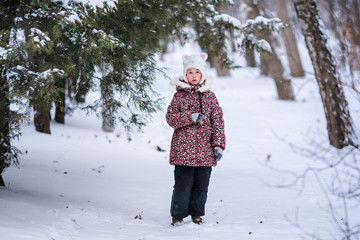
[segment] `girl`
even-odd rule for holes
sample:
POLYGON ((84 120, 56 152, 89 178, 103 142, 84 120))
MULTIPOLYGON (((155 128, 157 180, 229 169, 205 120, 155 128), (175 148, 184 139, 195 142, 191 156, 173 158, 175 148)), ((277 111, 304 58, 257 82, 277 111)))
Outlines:
POLYGON ((201 217, 205 215, 205 205, 207 198, 207 193, 212 167, 217 165, 223 154, 225 147, 225 138, 223 114, 216 97, 214 93, 210 91, 211 81, 204 73, 207 56, 207 53, 188 55, 183 56, 184 75, 172 80, 171 84, 176 86, 176 92, 167 110, 166 118, 168 123, 174 130, 171 144, 170 159, 170 164, 175 166, 174 174, 175 182, 171 204, 172 225, 182 222, 184 218, 190 215, 194 223, 199 224, 203 221, 201 217))

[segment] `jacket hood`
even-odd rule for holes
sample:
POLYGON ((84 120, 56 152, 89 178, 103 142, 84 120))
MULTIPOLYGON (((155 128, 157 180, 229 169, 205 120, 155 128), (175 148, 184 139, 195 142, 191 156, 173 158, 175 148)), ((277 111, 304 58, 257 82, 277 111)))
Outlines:
MULTIPOLYGON (((174 78, 170 83, 170 85, 172 85, 176 86, 177 90, 180 89, 187 89, 187 88, 191 89, 191 85, 185 81, 183 76, 181 76, 174 78)), ((212 79, 208 76, 206 76, 205 80, 204 78, 204 83, 197 91, 201 92, 205 92, 210 90, 211 88, 212 83, 212 79)))

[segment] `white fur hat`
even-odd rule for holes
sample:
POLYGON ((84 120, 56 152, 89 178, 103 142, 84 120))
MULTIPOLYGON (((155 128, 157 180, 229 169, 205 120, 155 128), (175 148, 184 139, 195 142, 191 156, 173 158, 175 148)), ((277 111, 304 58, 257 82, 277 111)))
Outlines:
POLYGON ((205 76, 205 72, 206 62, 208 55, 207 53, 201 53, 201 54, 185 55, 181 58, 183 58, 184 74, 183 72, 184 80, 187 81, 186 75, 186 71, 190 68, 195 68, 200 70, 202 74, 202 77, 200 81, 201 84, 204 80, 205 76))

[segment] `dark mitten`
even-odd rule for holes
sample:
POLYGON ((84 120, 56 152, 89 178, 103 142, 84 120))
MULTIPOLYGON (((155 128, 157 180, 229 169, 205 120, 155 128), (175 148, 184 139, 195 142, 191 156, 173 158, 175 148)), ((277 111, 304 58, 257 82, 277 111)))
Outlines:
POLYGON ((215 157, 216 157, 216 161, 220 161, 221 157, 222 159, 223 154, 223 150, 219 147, 215 147, 214 149, 215 157))
POLYGON ((206 116, 200 113, 192 113, 191 116, 192 119, 195 124, 199 122, 201 120, 206 118, 206 116))

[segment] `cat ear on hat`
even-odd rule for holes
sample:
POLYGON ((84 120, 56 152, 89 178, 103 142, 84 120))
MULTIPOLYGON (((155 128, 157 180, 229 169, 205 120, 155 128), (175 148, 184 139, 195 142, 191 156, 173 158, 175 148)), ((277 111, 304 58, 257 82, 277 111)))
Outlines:
POLYGON ((189 56, 187 55, 183 55, 182 58, 184 62, 188 60, 189 58, 189 56))
POLYGON ((208 57, 208 54, 206 53, 201 53, 201 55, 200 55, 203 60, 206 61, 208 57))

